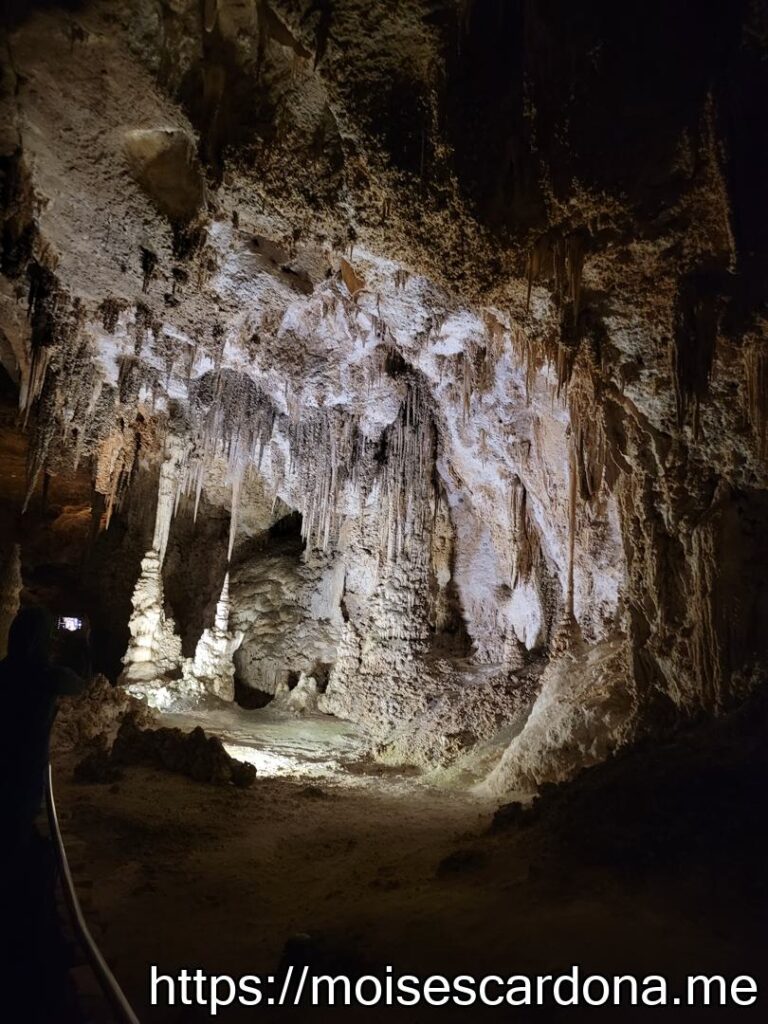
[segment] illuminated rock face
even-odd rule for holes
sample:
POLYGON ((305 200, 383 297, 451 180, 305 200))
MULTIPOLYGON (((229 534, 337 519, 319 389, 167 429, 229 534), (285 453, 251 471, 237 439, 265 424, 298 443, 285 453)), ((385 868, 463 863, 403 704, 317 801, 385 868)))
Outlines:
POLYGON ((140 689, 152 685, 156 681, 173 679, 179 673, 181 665, 181 642, 176 633, 174 622, 164 614, 164 605, 161 561, 158 551, 150 550, 142 561, 141 573, 133 595, 133 612, 129 625, 131 639, 124 660, 124 671, 120 680, 127 685, 138 695, 140 689))
MULTIPOLYGON (((41 473, 88 465, 110 521, 139 534, 145 558, 136 585, 124 679, 158 702, 232 696, 233 662, 243 684, 281 695, 296 677, 315 678, 320 709, 364 723, 385 758, 446 766, 470 759, 496 736, 510 740, 488 783, 497 793, 564 776, 677 715, 718 712, 764 681, 768 402, 763 270, 768 231, 763 168, 740 110, 768 93, 759 5, 708 5, 693 24, 662 3, 642 22, 608 3, 560 13, 518 4, 401 4, 391 17, 362 19, 357 0, 336 0, 327 16, 293 0, 200 5, 134 0, 122 6, 91 0, 74 13, 32 9, 10 31, 1 156, 5 178, 0 356, 19 389, 30 438, 30 492, 41 473), (184 658, 164 597, 164 554, 172 524, 212 506, 229 513, 230 624, 212 619, 184 658), (301 514, 302 542, 288 559, 269 531, 291 511, 301 514), (156 507, 136 508, 137 487, 159 473, 156 507), (659 68, 654 89, 637 70, 659 68)), ((188 561, 206 559, 189 528, 188 561)))
POLYGON ((214 626, 204 630, 197 645, 194 658, 185 662, 183 669, 183 678, 185 689, 192 692, 196 689, 202 697, 208 695, 231 702, 234 698, 234 681, 235 671, 233 655, 242 641, 242 633, 229 631, 230 610, 229 575, 227 573, 216 609, 214 626))
POLYGON ((247 562, 234 570, 232 623, 243 635, 243 642, 235 657, 239 678, 247 685, 267 693, 275 694, 301 673, 311 675, 317 668, 327 670, 336 662, 338 642, 343 622, 340 605, 344 581, 344 568, 339 558, 334 562, 318 556, 304 560, 294 547, 280 553, 265 551, 263 556, 247 562))

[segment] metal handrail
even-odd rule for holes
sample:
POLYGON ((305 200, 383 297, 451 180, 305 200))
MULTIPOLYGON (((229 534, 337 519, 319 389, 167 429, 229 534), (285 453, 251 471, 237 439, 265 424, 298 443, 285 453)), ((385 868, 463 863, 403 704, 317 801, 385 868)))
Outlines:
POLYGON ((62 881, 64 894, 74 927, 90 962, 103 993, 113 1010, 120 1024, 141 1024, 91 935, 83 914, 75 888, 57 816, 53 790, 51 766, 49 762, 46 780, 46 801, 49 826, 55 849, 62 881))

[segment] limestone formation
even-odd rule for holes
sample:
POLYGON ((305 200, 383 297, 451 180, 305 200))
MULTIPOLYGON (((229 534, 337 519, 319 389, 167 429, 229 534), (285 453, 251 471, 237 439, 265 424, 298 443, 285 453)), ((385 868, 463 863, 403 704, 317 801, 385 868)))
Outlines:
MULTIPOLYGON (((671 2, 628 28, 618 4, 550 5, 403 1, 386 15, 357 0, 242 0, 201 5, 190 0, 87 0, 72 11, 46 3, 15 13, 5 33, 1 104, 3 203, 0 357, 18 392, 29 448, 27 502, 45 473, 88 473, 95 491, 93 580, 105 580, 106 527, 136 579, 122 682, 157 706, 233 696, 235 683, 359 722, 385 758, 447 769, 504 742, 484 786, 498 794, 568 777, 633 740, 693 716, 721 714, 766 681, 768 516, 765 156, 741 110, 768 95, 764 3, 703 5, 694 18, 671 2), (213 512, 229 525, 206 574, 200 518, 213 512), (206 582, 205 614, 170 607, 167 594, 190 594, 199 579, 206 582), (212 609, 225 564, 229 585, 212 609)), ((125 621, 104 626, 123 642, 125 621)))
POLYGON ((146 687, 161 681, 171 681, 179 676, 181 669, 181 643, 176 632, 173 619, 166 616, 164 606, 161 559, 157 550, 150 550, 141 562, 141 573, 134 592, 133 601, 133 612, 129 625, 131 637, 124 661, 125 666, 121 681, 129 687, 130 692, 139 695, 146 692, 146 687))
POLYGON ((241 788, 247 788, 255 782, 256 771, 253 765, 233 759, 226 751, 220 739, 216 736, 208 735, 199 727, 186 734, 177 729, 161 728, 141 728, 132 717, 127 717, 121 725, 110 751, 109 765, 114 768, 124 765, 139 764, 151 765, 189 776, 196 781, 224 785, 232 784, 241 788))
POLYGON ((185 662, 182 671, 184 693, 201 696, 211 696, 227 701, 234 700, 234 680, 235 668, 232 656, 242 641, 243 633, 229 631, 230 612, 229 573, 226 574, 212 627, 204 629, 196 648, 194 658, 185 662))

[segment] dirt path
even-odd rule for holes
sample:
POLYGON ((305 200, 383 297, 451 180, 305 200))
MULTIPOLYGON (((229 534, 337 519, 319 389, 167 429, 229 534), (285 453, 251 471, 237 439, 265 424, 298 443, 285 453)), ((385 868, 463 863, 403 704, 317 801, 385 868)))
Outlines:
MULTIPOLYGON (((66 839, 91 880, 87 910, 99 940, 144 1022, 161 1024, 209 1019, 192 1011, 148 1009, 148 965, 155 962, 168 974, 184 969, 231 974, 275 972, 287 942, 299 934, 309 934, 324 967, 339 972, 393 969, 411 974, 511 973, 565 968, 576 962, 592 969, 658 973, 692 970, 748 971, 740 937, 714 928, 697 917, 677 885, 656 879, 652 888, 562 862, 547 836, 536 828, 489 837, 492 810, 466 793, 429 788, 417 779, 365 770, 353 732, 340 735, 336 758, 306 724, 304 775, 294 729, 279 737, 279 726, 265 720, 265 730, 250 742, 280 770, 288 748, 293 749, 295 775, 260 776, 252 789, 243 791, 199 785, 183 777, 135 768, 114 786, 73 785, 69 764, 60 764, 57 785, 66 839)), ((321 1010, 276 1016, 255 1009, 221 1014, 223 1020, 290 1019, 333 1020, 321 1010)), ((346 1012, 346 1020, 420 1020, 425 1012, 368 1009, 346 1012)), ((494 1019, 528 1020, 518 1012, 496 1011, 494 1019)), ((434 1019, 454 1020, 452 1011, 440 1007, 434 1019)), ((474 1020, 473 1011, 463 1010, 456 1019, 474 1020)))

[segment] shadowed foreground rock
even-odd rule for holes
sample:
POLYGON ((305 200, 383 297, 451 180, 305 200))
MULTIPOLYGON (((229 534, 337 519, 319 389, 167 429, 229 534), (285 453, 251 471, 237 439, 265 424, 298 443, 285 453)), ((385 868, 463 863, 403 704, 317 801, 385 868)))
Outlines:
POLYGON ((242 788, 251 786, 256 779, 256 768, 250 764, 233 759, 226 751, 220 739, 206 734, 200 726, 188 733, 173 728, 141 729, 130 716, 122 723, 111 751, 110 762, 114 766, 136 764, 151 765, 188 776, 196 781, 224 785, 231 784, 242 788))

